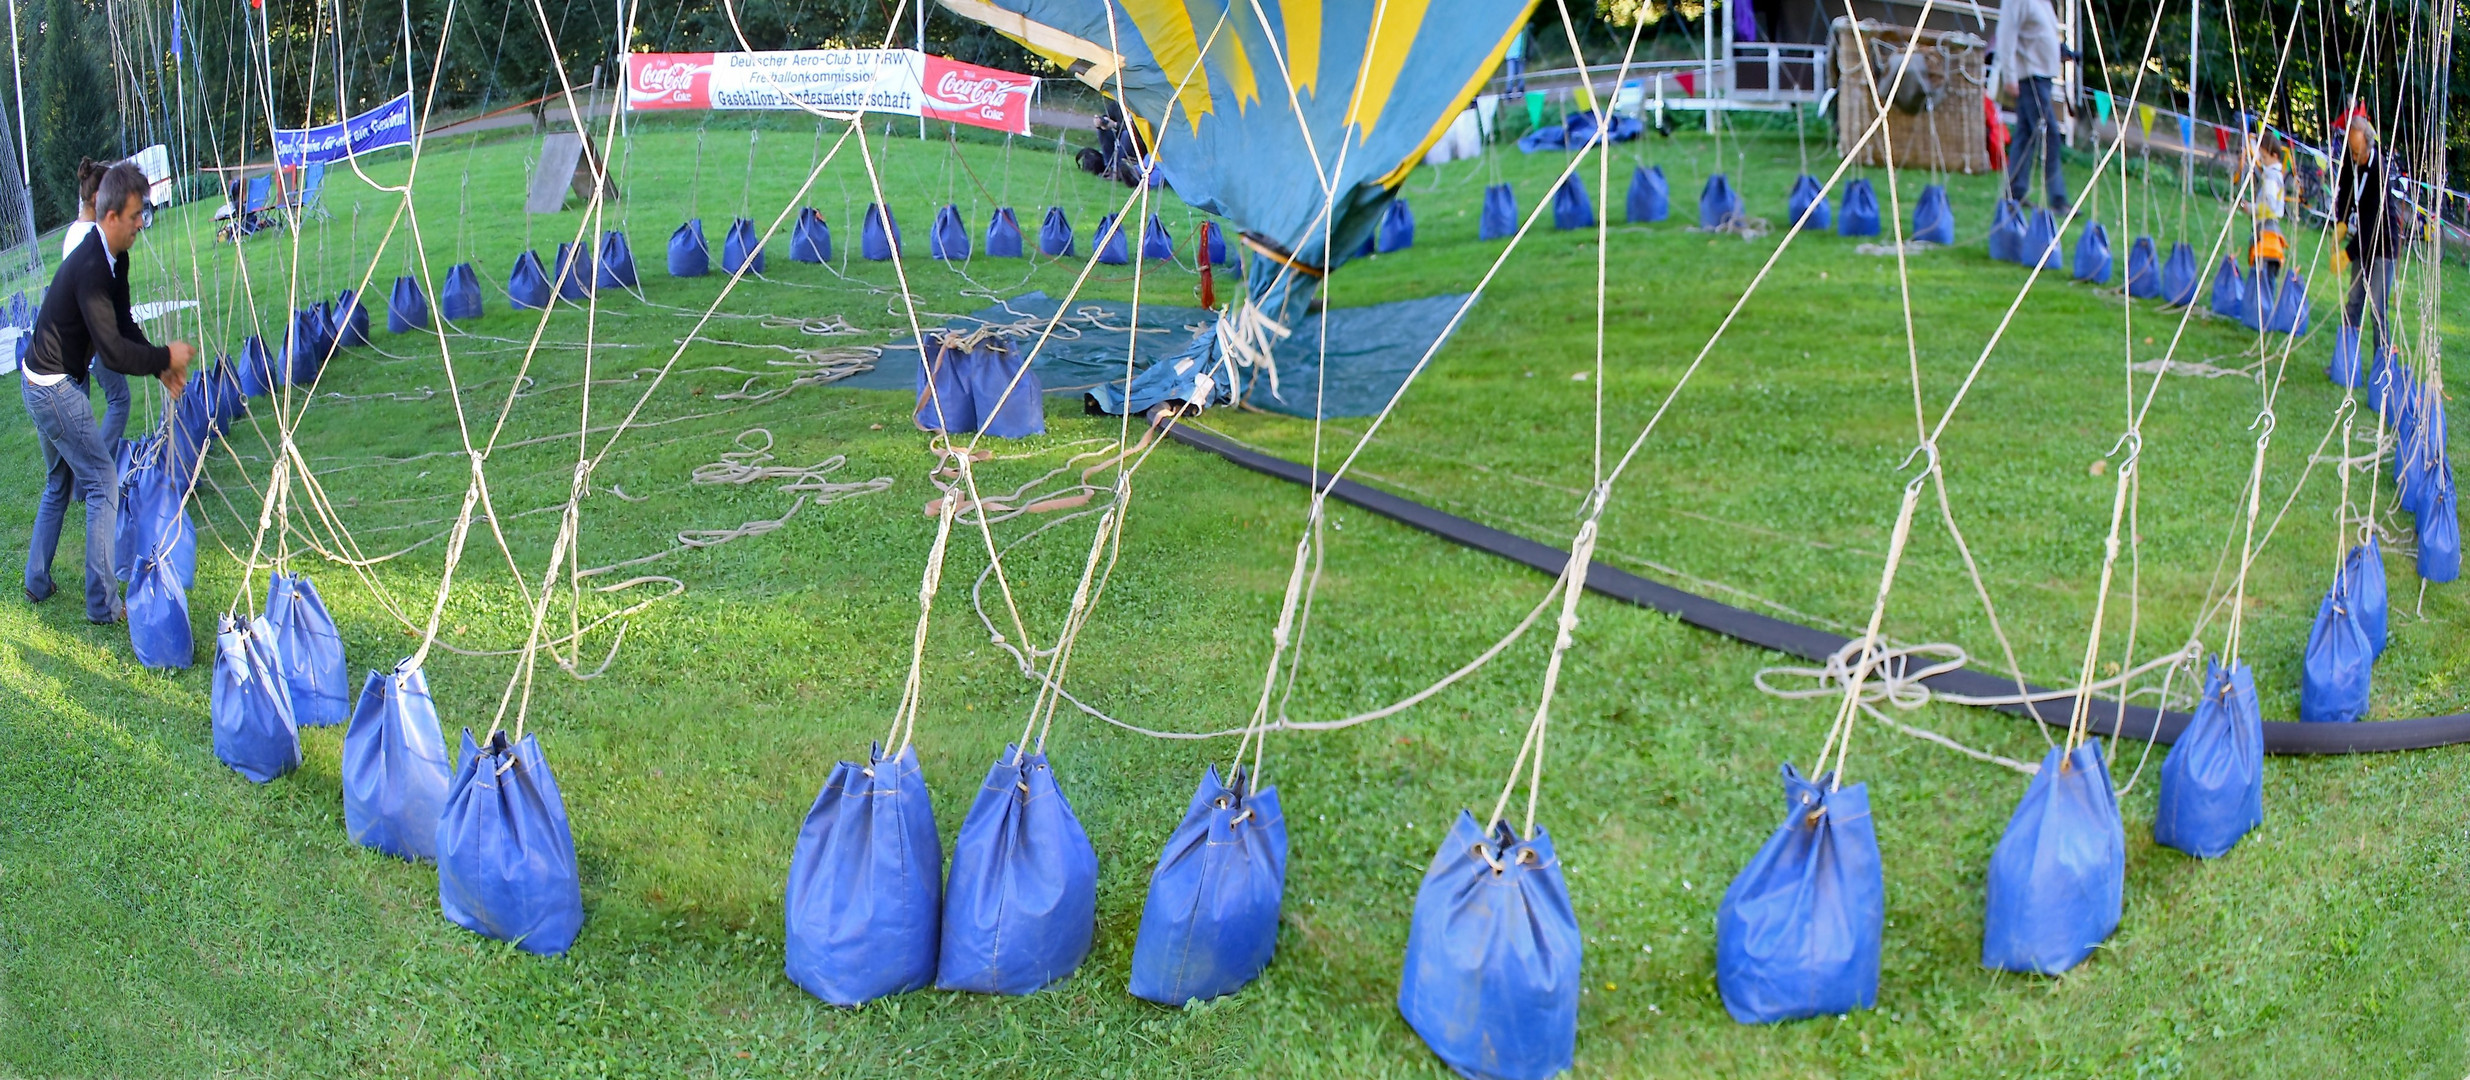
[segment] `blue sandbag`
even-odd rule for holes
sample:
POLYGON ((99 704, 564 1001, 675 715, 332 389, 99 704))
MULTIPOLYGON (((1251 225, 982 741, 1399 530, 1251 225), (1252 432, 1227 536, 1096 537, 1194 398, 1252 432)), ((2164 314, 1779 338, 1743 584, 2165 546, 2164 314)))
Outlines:
POLYGON ((2262 731, 2251 671, 2243 660, 2226 673, 2217 661, 2208 661, 2202 701, 2163 761, 2154 824, 2155 841, 2202 859, 2227 854, 2247 832, 2262 823, 2262 731))
POLYGON ((1378 253, 1390 253, 1411 248, 1415 238, 1415 220, 1407 200, 1402 197, 1393 200, 1384 212, 1375 232, 1378 253))
POLYGON ((1742 211, 1740 199, 1725 174, 1720 172, 1710 175, 1703 186, 1699 200, 1698 227, 1704 230, 1717 229, 1739 217, 1742 211))
POLYGON ((2268 323, 2279 288, 2279 279, 2268 274, 2265 267, 2258 265, 2242 281, 2243 289, 2238 317, 2242 325, 2250 331, 2262 331, 2268 323))
POLYGON ((481 318, 485 311, 481 286, 472 265, 467 261, 451 266, 439 295, 439 313, 448 320, 469 320, 481 318))
POLYGON ((669 241, 666 260, 667 270, 672 277, 687 278, 706 276, 710 270, 709 252, 700 217, 689 219, 674 231, 669 241))
POLYGON ((538 310, 548 307, 552 298, 552 288, 542 265, 535 252, 527 249, 520 252, 510 272, 507 287, 511 306, 517 310, 538 310))
POLYGON ((1873 186, 1864 178, 1854 178, 1846 184, 1843 191, 1843 206, 1836 222, 1838 235, 1846 237, 1867 237, 1881 235, 1881 217, 1873 186))
POLYGON ((1955 221, 1944 186, 1940 184, 1931 184, 1924 187, 1914 209, 1910 239, 1940 245, 1952 245, 1955 241, 1955 221))
POLYGON ((1101 217, 1097 226, 1095 244, 1098 250, 1097 262, 1107 265, 1126 265, 1130 262, 1128 241, 1119 225, 1117 214, 1109 213, 1101 217))
POLYGON ((1728 1013, 1740 1023, 1771 1023, 1870 1008, 1876 1003, 1884 913, 1883 874, 1864 784, 1831 790, 1833 773, 1807 781, 1788 763, 1781 768, 1787 807, 1783 822, 1728 887, 1717 913, 1717 986, 1728 1013))
POLYGON ((2059 243, 2059 232, 2055 217, 2046 207, 2033 210, 2023 232, 2023 241, 2019 253, 2022 264, 2029 268, 2036 266, 2045 270, 2065 270, 2064 253, 2059 243))
POLYGON ((2282 276, 2279 291, 2265 328, 2274 332, 2298 336, 2307 334, 2310 324, 2310 313, 2304 274, 2292 270, 2282 276))
POLYGON ((184 590, 194 587, 196 533, 184 505, 188 476, 171 468, 162 436, 152 435, 129 444, 131 457, 123 463, 115 538, 115 576, 124 581, 133 581, 139 562, 149 557, 166 559, 184 590))
POLYGON ((237 360, 237 375, 244 394, 250 397, 264 396, 270 393, 279 377, 275 371, 274 359, 268 351, 259 335, 252 334, 245 341, 237 360))
POLYGON ((388 325, 391 333, 400 334, 428 327, 430 318, 429 308, 425 296, 414 278, 407 275, 398 277, 394 283, 388 310, 388 325))
POLYGON ((1368 232, 1364 236, 1360 245, 1350 256, 1351 259, 1367 258, 1376 254, 1375 241, 1375 236, 1368 232))
POLYGON ((1007 258, 1018 258, 1024 255, 1023 233, 1012 208, 1008 207, 996 207, 991 215, 985 240, 985 254, 990 257, 1007 258))
POLYGON ((1220 266, 1233 266, 1234 262, 1229 253, 1222 227, 1212 221, 1204 220, 1199 227, 1198 253, 1206 264, 1220 266))
POLYGON ((1486 189, 1479 220, 1479 240, 1492 240, 1505 239, 1515 235, 1519 228, 1519 213, 1511 185, 1507 183, 1489 185, 1486 189))
POLYGON ((139 558, 126 591, 125 608, 132 652, 136 660, 145 667, 168 670, 186 670, 195 660, 187 590, 167 557, 149 553, 139 558))
POLYGON ((308 575, 270 574, 264 619, 274 633, 282 663, 281 672, 289 688, 295 722, 300 726, 328 726, 350 718, 348 672, 337 628, 308 575))
POLYGON ((2343 326, 2338 328, 2331 358, 2326 367, 2327 377, 2336 385, 2356 389, 2364 383, 2364 372, 2359 361, 2360 333, 2358 326, 2343 326))
POLYGON ((1829 202, 1818 180, 1813 175, 1802 173, 1794 179, 1788 197, 1787 222, 1800 224, 1806 230, 1823 231, 1832 227, 1833 219, 1829 202))
POLYGON ((453 772, 446 755, 436 709, 421 669, 408 659, 389 672, 370 670, 353 713, 341 751, 341 777, 347 834, 360 845, 410 861, 435 858, 439 826, 453 772))
POLYGON ((890 760, 877 745, 864 766, 844 761, 834 765, 798 835, 785 892, 786 970, 791 981, 830 1004, 853 1007, 880 997, 925 988, 934 980, 939 951, 941 854, 930 798, 913 749, 903 748, 890 760))
POLYGON ((948 204, 937 213, 930 228, 929 241, 929 256, 941 260, 967 260, 972 255, 972 241, 955 205, 948 204))
POLYGON ((1214 765, 1208 767, 1177 828, 1168 836, 1151 878, 1132 958, 1128 992, 1144 1000, 1175 1006, 1234 993, 1258 976, 1274 953, 1287 857, 1287 834, 1275 787, 1248 792, 1248 777, 1238 768, 1231 786, 1222 783, 1214 765))
POLYGON ((2217 315, 2245 320, 2247 313, 2247 283, 2233 258, 2224 255, 2213 278, 2209 304, 2211 311, 2217 315))
POLYGON ((1008 746, 988 774, 955 839, 944 903, 935 985, 938 989, 1023 996, 1071 974, 1087 956, 1095 931, 1097 856, 1085 831, 1059 787, 1047 758, 1008 746))
POLYGON ((1152 213, 1145 222, 1142 244, 1142 259, 1173 260, 1173 239, 1156 213, 1152 213))
POLYGON ((539 955, 561 955, 573 944, 584 918, 577 862, 568 817, 556 782, 533 735, 511 744, 506 731, 491 732, 487 746, 476 745, 468 728, 463 730, 459 762, 440 814, 435 843, 440 907, 448 920, 474 932, 539 955))
POLYGON ((2113 783, 2098 741, 2089 740, 2069 753, 2063 745, 2049 748, 1992 854, 1987 875, 1982 964, 1987 969, 2051 975, 2062 973, 2085 961, 2118 928, 2123 908, 2124 834, 2113 783))
POLYGON ((1556 231, 1595 226, 1597 223, 1591 198, 1580 178, 1572 173, 1553 192, 1553 221, 1556 231))
MULTIPOLYGON (((2399 402, 2399 392, 2396 388, 2398 374, 2407 369, 2400 364, 2394 350, 2388 347, 2371 358, 2366 377, 2366 386, 2369 403, 2378 414, 2390 421, 2399 402)), ((2400 381, 2406 383, 2404 376, 2400 381)))
POLYGON ((959 359, 959 377, 975 420, 972 429, 997 438, 1023 438, 1045 433, 1042 386, 1037 375, 1001 340, 988 340, 959 359))
POLYGON ((1669 184, 1660 166, 1637 166, 1634 171, 1626 197, 1625 218, 1631 224, 1659 222, 1669 217, 1669 184))
POLYGON ((810 264, 822 264, 832 261, 831 238, 828 225, 813 208, 801 207, 790 235, 789 256, 793 261, 810 264))
POLYGON ((1462 809, 1429 865, 1415 901, 1398 996, 1399 1012, 1439 1059, 1460 1076, 1504 1080, 1543 1080, 1571 1069, 1574 1059, 1583 945, 1564 876, 1548 832, 1539 827, 1524 841, 1504 822, 1489 835, 1462 809))
POLYGON ((346 289, 340 293, 334 302, 336 314, 335 325, 338 345, 345 348, 366 347, 370 345, 370 320, 367 310, 353 290, 346 289))
POLYGON ((554 281, 556 295, 560 299, 579 304, 588 300, 593 284, 593 271, 583 263, 590 253, 573 244, 561 242, 555 261, 554 281))
POLYGON ((863 219, 861 254, 868 261, 887 261, 892 259, 901 242, 897 221, 881 204, 869 203, 863 219))
POLYGON ((2071 259, 2073 279, 2094 284, 2107 284, 2110 280, 2113 262, 2109 239, 2104 226, 2097 221, 2088 223, 2080 234, 2071 259))
POLYGON ((1051 257, 1062 257, 1076 255, 1076 241, 1068 217, 1061 207, 1050 206, 1042 221, 1039 248, 1042 254, 1051 257))
POLYGON ((2194 302, 2200 282, 2194 251, 2187 243, 2175 243, 2162 269, 2162 298, 2166 305, 2174 307, 2190 306, 2194 302))
POLYGON ((2304 722, 2353 722, 2364 718, 2369 708, 2372 667, 2376 652, 2359 618, 2350 594, 2347 572, 2337 572, 2321 603, 2312 626, 2302 659, 2300 720, 2304 722))
POLYGON ((290 385, 306 388, 313 386, 321 372, 326 351, 321 342, 321 330, 313 310, 293 312, 290 330, 286 337, 284 356, 277 368, 281 380, 290 385))
POLYGON ((913 421, 921 430, 951 434, 975 432, 978 426, 976 403, 970 391, 971 383, 964 373, 967 354, 951 346, 942 335, 934 335, 916 377, 917 403, 913 421))
POLYGON ((750 219, 735 218, 724 235, 722 269, 733 275, 745 274, 761 275, 765 267, 765 258, 762 243, 750 219))
POLYGON ((2024 263, 2024 223, 2020 205, 2013 200, 2001 197, 1995 205, 1992 223, 1988 233, 1988 251, 1991 258, 2020 264, 2024 263))
POLYGON ((2417 515, 2416 534, 2418 543, 2417 574, 2424 582, 2448 583, 2458 579, 2461 561, 2460 539, 2455 488, 2448 464, 2436 474, 2439 480, 2427 509, 2417 515))
POLYGON ((2155 242, 2151 236, 2138 236, 2132 244, 2127 258, 2126 289, 2130 297, 2151 299, 2164 296, 2160 263, 2155 242))
POLYGON ((639 287, 639 277, 629 243, 622 231, 610 230, 602 234, 595 267, 594 284, 599 288, 633 289, 639 287))
POLYGON ((218 759, 253 783, 267 783, 296 769, 302 760, 288 689, 280 673, 281 663, 272 632, 261 616, 237 624, 228 614, 220 620, 210 706, 214 750, 218 759))
POLYGON ((2388 643, 2388 597, 2386 576, 2379 541, 2371 534, 2364 543, 2353 547, 2345 559, 2342 572, 2348 586, 2352 610, 2375 655, 2380 656, 2388 643))

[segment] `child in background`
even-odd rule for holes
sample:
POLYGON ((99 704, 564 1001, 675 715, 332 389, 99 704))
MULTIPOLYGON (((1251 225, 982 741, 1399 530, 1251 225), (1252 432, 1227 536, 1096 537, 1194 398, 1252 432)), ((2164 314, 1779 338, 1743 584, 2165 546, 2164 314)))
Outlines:
POLYGON ((2250 212, 2254 222, 2255 238, 2250 250, 2251 263, 2270 276, 2278 278, 2288 249, 2281 225, 2285 203, 2285 178, 2280 137, 2268 130, 2254 144, 2251 161, 2250 212))

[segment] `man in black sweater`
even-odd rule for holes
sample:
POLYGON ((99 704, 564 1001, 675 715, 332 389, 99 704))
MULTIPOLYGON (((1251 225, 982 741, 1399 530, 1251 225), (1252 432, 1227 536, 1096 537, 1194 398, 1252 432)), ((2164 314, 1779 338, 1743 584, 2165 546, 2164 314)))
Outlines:
POLYGON ((2394 195, 2394 177, 2374 127, 2363 114, 2354 114, 2347 123, 2345 157, 2337 175, 2333 204, 2336 241, 2351 263, 2351 276, 2344 311, 2343 326, 2355 329, 2367 327, 2362 318, 2372 318, 2372 333, 2362 330, 2362 349, 2372 341, 2374 351, 2362 353, 2367 358, 2379 357, 2390 341, 2389 298, 2405 238, 2403 225, 2394 195))
POLYGON ((23 587, 30 602, 41 602, 55 591, 50 569, 71 494, 82 489, 87 502, 85 597, 90 621, 113 624, 126 616, 114 579, 115 504, 119 487, 115 448, 97 427, 88 395, 89 356, 122 375, 158 377, 175 401, 182 389, 194 349, 185 341, 153 346, 136 325, 131 313, 128 256, 144 220, 148 180, 136 165, 124 162, 107 171, 97 195, 97 225, 58 268, 38 313, 28 354, 22 367, 23 397, 43 454, 47 477, 35 520, 23 587))

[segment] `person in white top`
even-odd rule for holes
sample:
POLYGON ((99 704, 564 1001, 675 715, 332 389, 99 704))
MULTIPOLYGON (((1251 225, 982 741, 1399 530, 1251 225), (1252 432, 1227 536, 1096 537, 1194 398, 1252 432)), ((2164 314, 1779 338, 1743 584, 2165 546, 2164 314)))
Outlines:
POLYGON ((2035 157, 2042 158, 2045 194, 2051 211, 2063 215, 2069 206, 2061 157, 2059 102, 2053 100, 2053 83, 2062 78, 2064 61, 2074 58, 2061 43, 2059 21, 2051 0, 2003 0, 1996 34, 1995 63, 2003 96, 2015 103, 2017 118, 2016 144, 2009 149, 2008 196, 2019 204, 2028 200, 2035 157))
MULTIPOLYGON (((131 410, 131 395, 125 375, 96 363, 89 368, 90 380, 103 394, 105 401, 105 416, 98 429, 109 447, 115 451, 124 437, 131 410)), ((62 255, 64 260, 98 227, 94 202, 109 165, 87 159, 79 163, 79 216, 64 232, 62 255)), ((65 377, 58 375, 45 376, 25 371, 22 377, 39 385, 50 385, 65 377)))

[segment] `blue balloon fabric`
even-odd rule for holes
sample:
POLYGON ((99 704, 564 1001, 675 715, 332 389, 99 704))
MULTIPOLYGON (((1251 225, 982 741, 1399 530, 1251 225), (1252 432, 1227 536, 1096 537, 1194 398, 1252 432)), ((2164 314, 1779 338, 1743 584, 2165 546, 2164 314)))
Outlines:
POLYGON ((2096 221, 2087 224, 2080 234, 2071 258, 2073 279, 2093 284, 2106 284, 2110 281, 2113 261, 2106 228, 2096 221))
POLYGON ((1011 207, 996 207, 991 215, 985 239, 985 254, 990 257, 1005 258, 1018 258, 1024 255, 1024 240, 1021 227, 1011 207))
POLYGON ((1258 976, 1274 955, 1288 851, 1287 833, 1275 787, 1250 790, 1248 777, 1239 768, 1227 785, 1212 765, 1198 786, 1180 823, 1167 839, 1152 874, 1132 958, 1128 990, 1134 997, 1171 1006, 1233 994, 1258 976))
POLYGON ((1781 768, 1787 806, 1784 821, 1728 887, 1717 914, 1717 987, 1727 1011, 1739 1023, 1771 1023, 1871 1008, 1877 999, 1884 912, 1883 872, 1864 784, 1834 788, 1833 774, 1806 780, 1788 763, 1781 768))
POLYGON ((1742 213, 1742 205, 1738 195, 1733 189, 1726 174, 1718 172, 1710 175, 1703 185, 1699 200, 1698 227, 1703 230, 1718 229, 1738 219, 1742 213))
POLYGON ((2352 610, 2375 655, 2380 656, 2388 644, 2388 594, 2384 563, 2378 540, 2371 533, 2364 543, 2354 546, 2345 559, 2342 572, 2349 589, 2352 610))
POLYGON ((1479 240, 1494 240, 1505 239, 1515 235, 1519 228, 1519 212, 1511 185, 1507 183, 1487 185, 1479 219, 1479 240))
POLYGON ((1018 439, 1046 433, 1042 384, 1034 370, 1004 342, 990 339, 981 343, 959 358, 960 380, 974 420, 971 429, 992 437, 1018 439))
POLYGON ((2020 264, 2025 262, 2024 248, 2025 244, 2024 223, 2020 205, 2011 199, 2000 198, 1994 207, 1993 219, 1988 235, 1988 250, 1991 258, 2020 264))
POLYGON ((2458 578, 2461 562, 2461 547, 2455 489, 2448 463, 2437 475, 2438 481, 2427 509, 2417 515, 2416 534, 2418 542, 2417 574, 2424 581, 2434 583, 2450 583, 2458 578))
POLYGON ((1172 237, 1157 214, 1153 213, 1148 217, 1144 227, 1141 252, 1143 260, 1172 260, 1174 255, 1172 237))
POLYGON ((388 326, 391 333, 400 334, 429 327, 430 313, 426 298, 415 279, 407 275, 395 279, 388 309, 388 326))
POLYGON ((1391 253, 1411 248, 1415 239, 1415 221, 1409 202, 1402 197, 1393 200, 1385 211, 1375 232, 1377 242, 1376 249, 1379 253, 1391 253))
POLYGON ((2214 314, 2252 323, 2250 318, 2247 283, 2234 258, 2224 255, 2213 278, 2209 306, 2214 314))
POLYGON ((167 556, 151 553, 140 555, 127 589, 125 609, 133 657, 145 667, 163 670, 185 670, 194 662, 194 649, 187 590, 167 556))
POLYGON ((630 289, 640 287, 639 275, 631 253, 631 247, 622 231, 610 230, 602 234, 595 268, 594 283, 596 287, 630 289))
POLYGON ((1929 184, 1924 187, 1914 209, 1910 239, 1945 246, 1955 243, 1955 221, 1944 186, 1940 184, 1929 184))
POLYGON ((761 275, 765 267, 765 257, 762 244, 751 220, 744 218, 735 218, 724 235, 722 269, 729 274, 761 275))
POLYGON ((1982 965, 1988 969, 2047 975, 2060 974, 2083 962, 2117 930, 2123 910, 2124 833, 2113 782, 2097 739, 2074 748, 2051 747, 2027 787, 1991 856, 1987 875, 1982 965))
POLYGON ((796 262, 814 264, 828 263, 832 257, 830 232, 827 224, 816 211, 809 207, 801 207, 791 231, 789 257, 796 262))
POLYGON ((1120 226, 1117 214, 1109 213, 1101 217, 1098 224, 1094 243, 1098 250, 1097 261, 1105 265, 1128 265, 1130 261, 1128 240, 1120 226))
POLYGON ((2326 368, 2327 376, 2334 384, 2348 388, 2359 388, 2364 382, 2364 372, 2359 360, 2360 336, 2359 328, 2354 326, 2337 327, 2333 351, 2326 368))
POLYGON ((345 735, 341 755, 341 779, 347 833, 355 843, 411 862, 436 858, 439 827, 453 773, 448 761, 436 710, 422 669, 407 658, 391 671, 369 671, 345 735))
POLYGON ((1787 222, 1800 224, 1805 230, 1822 231, 1832 228, 1833 219, 1829 202, 1817 179, 1813 175, 1802 173, 1794 179, 1788 197, 1787 222))
POLYGON ((517 310, 539 310, 548 306, 552 298, 552 289, 546 273, 536 253, 528 249, 519 253, 510 273, 507 286, 511 306, 517 310))
POLYGON ((341 723, 350 718, 348 671, 336 625, 309 577, 276 572, 270 576, 264 619, 274 633, 296 723, 300 726, 326 726, 341 723))
POLYGON ((1873 237, 1881 234, 1881 216, 1873 187, 1866 179, 1856 178, 1846 184, 1843 191, 1843 206, 1836 222, 1838 235, 1846 237, 1873 237))
POLYGON ((833 1005, 852 1006, 929 986, 935 977, 940 937, 942 856, 929 795, 912 748, 903 748, 888 759, 877 745, 865 765, 840 761, 829 774, 798 835, 785 892, 786 970, 790 979, 811 994, 833 1005))
POLYGON ((483 747, 464 729, 458 763, 438 823, 435 845, 440 906, 447 920, 483 936, 510 943, 527 952, 552 956, 565 953, 578 935, 584 919, 577 861, 567 813, 558 786, 533 734, 511 743, 506 731, 493 731, 483 747))
POLYGON ((2174 307, 2192 306, 2200 283, 2196 258, 2193 250, 2185 241, 2174 244, 2162 270, 2163 299, 2166 305, 2174 307))
POLYGON ((897 221, 881 203, 869 203, 862 222, 861 256, 870 261, 887 261, 892 259, 901 242, 897 221))
POLYGON ((1564 875, 1548 832, 1539 827, 1525 840, 1503 822, 1490 835, 1463 810, 1443 839, 1426 872, 1415 901, 1398 996, 1400 1014, 1442 1062, 1461 1076, 1498 1080, 1542 1080, 1568 1070, 1574 1062, 1583 944, 1564 875))
POLYGON ((666 259, 667 272, 675 278, 690 278, 706 276, 710 271, 710 256, 701 218, 689 218, 675 230, 669 240, 666 259))
POLYGON ((2038 208, 2033 211, 2024 229, 2020 256, 2022 264, 2029 268, 2038 265, 2039 269, 2064 271, 2066 267, 2056 219, 2047 208, 2038 208))
POLYGON ((461 262, 450 268, 439 295, 439 313, 448 320, 469 320, 481 318, 485 310, 480 283, 470 262, 461 262))
POLYGON ((2227 854, 2247 832, 2262 823, 2262 727, 2251 671, 2243 660, 2227 671, 2211 660, 2198 708, 2163 761, 2154 824, 2155 841, 2201 859, 2227 854))
POLYGON ((220 621, 217 636, 217 654, 210 703, 214 750, 219 760, 253 783, 268 783, 298 768, 302 758, 288 688, 281 673, 281 661, 272 631, 261 616, 241 623, 226 615, 220 621))
POLYGON ((2161 269, 2155 242, 2151 236, 2138 236, 2132 244, 2127 258, 2126 285, 2128 294, 2133 298, 2154 299, 2164 296, 2161 269))
POLYGON ((370 335, 371 325, 367 310, 354 291, 346 289, 340 293, 334 303, 336 313, 335 328, 338 345, 345 348, 368 347, 371 343, 370 335))
POLYGON ((934 259, 967 261, 972 255, 972 240, 956 206, 948 204, 939 210, 930 228, 929 241, 929 256, 934 259))
POLYGON ((1625 219, 1632 224, 1666 221, 1669 215, 1669 184, 1660 166, 1637 166, 1634 171, 1625 199, 1625 219))
POLYGON ((1566 230, 1596 226, 1597 222, 1591 198, 1579 176, 1571 174, 1554 190, 1552 211, 1555 230, 1566 230))
POLYGON ((2369 708, 2372 668, 2377 651, 2359 620, 2347 572, 2337 572, 2321 603, 2309 635, 2302 660, 2300 721, 2307 722, 2353 722, 2364 718, 2369 708))
POLYGON ((1062 208, 1051 206, 1045 214, 1042 221, 1039 248, 1041 254, 1050 257, 1062 257, 1076 255, 1076 241, 1068 217, 1062 208))
POLYGON ((1070 975, 1088 954, 1095 932, 1097 856, 1087 834, 1058 785, 1047 756, 1008 747, 991 768, 955 839, 944 903, 935 985, 938 989, 1022 996, 1070 975))

